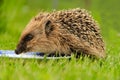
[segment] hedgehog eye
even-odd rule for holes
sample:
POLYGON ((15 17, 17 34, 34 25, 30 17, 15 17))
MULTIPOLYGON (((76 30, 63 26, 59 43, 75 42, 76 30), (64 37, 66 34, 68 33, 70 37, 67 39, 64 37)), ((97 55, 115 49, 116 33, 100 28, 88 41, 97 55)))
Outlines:
POLYGON ((33 35, 31 34, 27 34, 24 39, 24 41, 31 41, 29 40, 33 39, 33 35))

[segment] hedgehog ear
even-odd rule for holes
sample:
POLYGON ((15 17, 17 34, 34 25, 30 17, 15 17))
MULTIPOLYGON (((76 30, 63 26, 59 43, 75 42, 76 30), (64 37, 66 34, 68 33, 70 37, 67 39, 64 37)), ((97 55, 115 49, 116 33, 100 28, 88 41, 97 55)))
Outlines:
POLYGON ((48 36, 53 30, 53 26, 51 21, 49 20, 47 20, 45 24, 45 32, 48 36))

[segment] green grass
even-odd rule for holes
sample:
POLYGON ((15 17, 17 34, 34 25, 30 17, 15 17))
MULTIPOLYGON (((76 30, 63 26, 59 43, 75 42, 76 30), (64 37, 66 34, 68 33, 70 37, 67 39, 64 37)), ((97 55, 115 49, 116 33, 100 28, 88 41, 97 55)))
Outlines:
POLYGON ((68 60, 46 60, 48 61, 44 60, 40 61, 41 60, 31 60, 15 59, 1 58, 0 66, 1 72, 0 79, 3 80, 14 80, 12 79, 21 80, 39 80, 37 79, 44 80, 89 80, 119 80, 120 78, 119 76, 120 72, 119 68, 120 64, 120 54, 118 57, 114 56, 110 56, 105 59, 106 60, 90 60, 90 59, 86 57, 83 61, 81 57, 79 60, 77 60, 74 58, 73 57, 70 61, 68 60))
POLYGON ((12 79, 21 80, 120 80, 120 36, 117 35, 120 34, 120 25, 119 20, 120 16, 119 5, 120 1, 118 0, 90 0, 92 1, 90 6, 89 7, 89 8, 85 6, 85 2, 83 0, 77 1, 79 0, 58 0, 58 6, 54 7, 53 2, 54 0, 43 0, 34 0, 36 1, 28 0, 18 0, 20 1, 14 0, 9 1, 7 0, 0 0, 0 49, 13 50, 14 50, 19 39, 19 37, 22 31, 31 18, 35 15, 41 10, 47 11, 51 11, 53 9, 58 9, 56 10, 64 9, 80 7, 83 8, 88 8, 92 13, 93 17, 97 20, 100 25, 102 34, 106 44, 106 52, 107 56, 106 59, 92 60, 87 57, 78 59, 76 60, 73 56, 71 60, 64 59, 58 60, 34 60, 27 59, 29 60, 23 59, 18 59, 0 58, 0 80, 14 80, 12 79))

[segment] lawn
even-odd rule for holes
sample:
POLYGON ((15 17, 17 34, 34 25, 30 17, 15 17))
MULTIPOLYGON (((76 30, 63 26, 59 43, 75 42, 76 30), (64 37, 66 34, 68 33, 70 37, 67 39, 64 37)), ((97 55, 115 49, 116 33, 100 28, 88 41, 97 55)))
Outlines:
POLYGON ((38 12, 43 11, 51 11, 54 9, 59 10, 79 7, 84 8, 90 11, 94 18, 100 25, 102 35, 106 44, 106 52, 107 56, 105 59, 101 59, 93 60, 87 57, 80 57, 80 59, 77 59, 73 57, 72 56, 71 60, 66 59, 56 60, 43 60, 27 59, 29 60, 23 59, 18 59, 0 58, 0 80, 120 80, 120 24, 119 20, 120 16, 120 9, 119 5, 120 1, 118 0, 90 0, 89 6, 85 1, 85 0, 38 0, 10 0, 12 1, 4 0, 0 0, 0 49, 9 50, 14 50, 19 39, 21 33, 24 28, 31 18, 35 16, 38 12))

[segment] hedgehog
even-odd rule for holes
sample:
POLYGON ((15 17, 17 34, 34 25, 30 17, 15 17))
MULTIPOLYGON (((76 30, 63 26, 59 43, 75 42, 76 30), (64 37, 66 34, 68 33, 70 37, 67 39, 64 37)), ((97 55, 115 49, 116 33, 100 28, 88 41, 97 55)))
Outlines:
POLYGON ((100 58, 104 58, 106 56, 105 51, 105 47, 104 42, 101 35, 100 28, 98 24, 93 18, 90 13, 86 10, 84 9, 76 8, 74 9, 62 10, 58 11, 46 12, 41 12, 34 17, 32 18, 23 31, 20 37, 19 41, 15 50, 15 53, 18 54, 28 52, 40 52, 46 54, 54 53, 55 54, 64 54, 69 55, 74 54, 79 55, 81 54, 93 56, 100 58))

